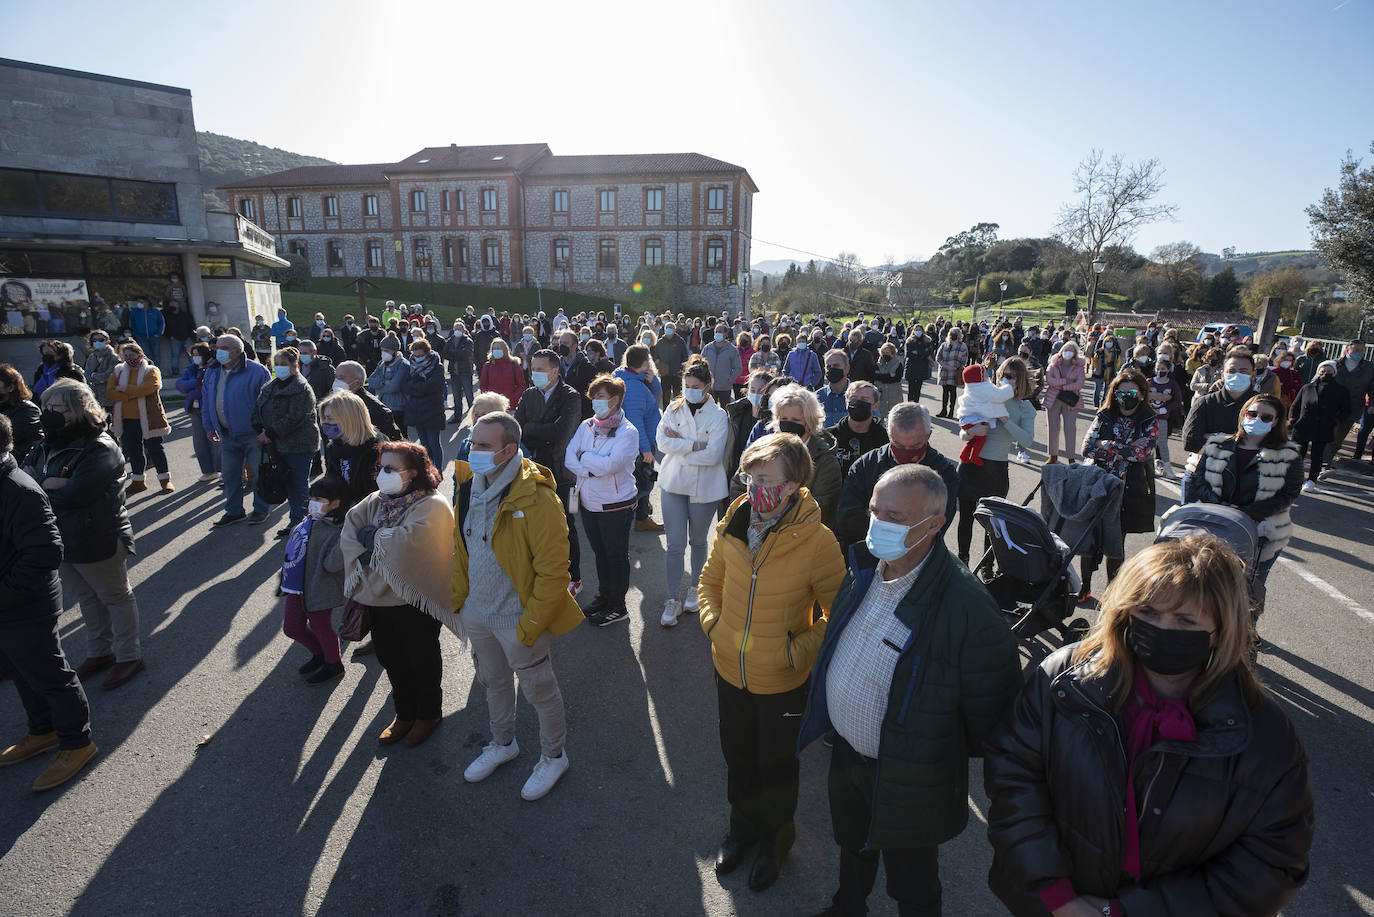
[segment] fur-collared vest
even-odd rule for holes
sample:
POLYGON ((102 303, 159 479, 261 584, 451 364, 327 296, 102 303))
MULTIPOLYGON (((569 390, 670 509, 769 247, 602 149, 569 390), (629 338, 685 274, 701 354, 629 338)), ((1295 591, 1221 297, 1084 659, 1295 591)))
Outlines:
POLYGON ((112 420, 116 436, 121 434, 123 420, 138 417, 143 438, 165 437, 171 433, 160 398, 161 380, 159 370, 145 359, 135 370, 126 362, 120 362, 111 373, 106 384, 106 393, 113 405, 112 420))
MULTIPOLYGON (((1275 448, 1260 448, 1252 467, 1258 471, 1255 495, 1249 506, 1273 499, 1281 508, 1263 518, 1274 527, 1272 533, 1260 532, 1267 540, 1260 559, 1267 560, 1277 555, 1285 547, 1291 536, 1293 528, 1290 514, 1291 496, 1285 493, 1294 464, 1299 462, 1299 448, 1294 442, 1287 442, 1275 448)), ((1204 445, 1201 451, 1190 457, 1187 467, 1190 474, 1201 473, 1204 481, 1221 502, 1234 501, 1239 481, 1247 475, 1247 469, 1236 469, 1234 459, 1236 444, 1231 435, 1213 434, 1204 445)), ((1248 506, 1240 506, 1243 511, 1249 512, 1248 506)))

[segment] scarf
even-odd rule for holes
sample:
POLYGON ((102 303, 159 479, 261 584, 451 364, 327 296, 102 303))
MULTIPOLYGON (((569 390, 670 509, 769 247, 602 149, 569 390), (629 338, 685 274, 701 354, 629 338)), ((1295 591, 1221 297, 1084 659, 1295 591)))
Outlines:
POLYGON ((432 352, 424 358, 418 359, 412 359, 410 365, 410 374, 424 380, 438 363, 438 356, 432 352))
POLYGON ((594 432, 601 435, 609 435, 610 431, 614 430, 620 426, 624 419, 624 413, 623 408, 617 411, 603 420, 594 416, 592 420, 594 432))
POLYGON ((786 509, 771 519, 765 519, 750 505, 750 520, 747 535, 747 541, 751 556, 756 556, 769 532, 779 523, 791 514, 797 501, 797 495, 790 498, 786 509))
POLYGON ((388 528, 395 527, 402 519, 409 508, 430 494, 422 489, 410 489, 400 495, 393 497, 379 492, 379 504, 380 508, 376 524, 380 528, 388 528))
POLYGON ((1138 882, 1141 876, 1139 828, 1133 773, 1137 759, 1158 740, 1191 741, 1196 739, 1196 726, 1185 700, 1163 698, 1157 695, 1150 686, 1142 666, 1137 665, 1132 695, 1126 705, 1128 768, 1127 767, 1125 851, 1122 868, 1138 882))

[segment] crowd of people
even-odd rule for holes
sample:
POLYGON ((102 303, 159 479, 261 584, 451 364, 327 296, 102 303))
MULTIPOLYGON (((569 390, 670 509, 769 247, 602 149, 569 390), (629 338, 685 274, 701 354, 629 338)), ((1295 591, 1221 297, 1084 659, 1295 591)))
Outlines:
MULTIPOLYGON (((1156 321, 1136 330, 1067 322, 913 320, 655 315, 466 312, 445 327, 427 310, 388 302, 380 315, 296 328, 284 310, 247 328, 193 328, 178 382, 202 485, 223 488, 223 511, 212 528, 264 523, 281 501, 283 632, 308 653, 298 672, 309 686, 344 677, 340 633, 377 658, 390 680, 394 717, 377 741, 421 745, 443 722, 441 629, 468 642, 488 707, 490 740, 463 775, 476 784, 516 757, 516 686, 537 713, 541 748, 521 797, 539 800, 568 772, 567 727, 551 641, 584 622, 605 628, 630 618, 632 539, 664 537, 662 627, 695 613, 711 645, 729 814, 714 865, 721 876, 748 862, 748 886, 760 892, 778 880, 795 837, 800 749, 821 738, 831 747, 828 789, 841 878, 826 915, 863 915, 881 856, 900 914, 940 913, 938 848, 967 825, 968 757, 984 755, 995 892, 1013 914, 1276 913, 1306 880, 1312 831, 1312 789, 1301 741, 1255 677, 1253 651, 1262 606, 1237 555, 1206 535, 1124 556, 1124 535, 1155 530, 1157 480, 1176 477, 1170 437, 1184 449, 1183 501, 1239 507, 1262 534, 1258 589, 1290 539, 1293 501, 1317 489, 1356 422, 1355 459, 1361 459, 1374 423, 1374 370, 1357 341, 1329 361, 1316 343, 1283 340, 1266 353, 1232 333, 1188 341, 1156 321), (1046 443, 1046 480, 1081 460, 1119 481, 1110 532, 1081 556, 1081 603, 1099 610, 1089 635, 1024 673, 1009 623, 971 563, 975 511, 983 498, 1008 496, 1011 462, 1028 462, 1036 440, 1046 443), (946 457, 930 443, 936 417, 953 420, 961 451, 946 457), (460 426, 450 494, 443 491, 446 428, 460 426), (942 390, 938 415, 921 404, 922 387, 933 378, 942 390), (584 598, 583 536, 592 554, 596 590, 584 598), (1092 578, 1105 559, 1107 587, 1095 595, 1092 578)), ((101 670, 112 690, 142 671, 138 609, 126 568, 135 544, 126 507, 153 465, 162 491, 173 491, 163 440, 170 434, 152 325, 136 314, 126 332, 93 330, 83 366, 64 342, 42 341, 32 379, 0 365, 0 664, 15 681, 29 716, 28 734, 0 754, 0 766, 59 749, 35 789, 69 781, 94 757, 84 683, 101 670), (85 662, 69 667, 55 629, 64 600, 79 604, 88 636, 85 662)))

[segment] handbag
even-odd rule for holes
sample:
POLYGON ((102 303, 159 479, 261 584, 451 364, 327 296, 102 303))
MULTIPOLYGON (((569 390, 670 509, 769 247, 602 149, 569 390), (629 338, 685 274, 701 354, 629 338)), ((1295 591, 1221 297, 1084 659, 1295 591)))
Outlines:
POLYGON ((1057 394, 1057 399, 1072 407, 1077 406, 1080 400, 1079 393, 1067 390, 1060 390, 1057 394))
POLYGON ((257 494, 270 506, 279 505, 287 501, 290 470, 273 443, 268 443, 263 449, 257 476, 257 494))
POLYGON ((349 598, 346 602, 339 633, 342 639, 351 642, 361 642, 370 632, 370 607, 349 598))

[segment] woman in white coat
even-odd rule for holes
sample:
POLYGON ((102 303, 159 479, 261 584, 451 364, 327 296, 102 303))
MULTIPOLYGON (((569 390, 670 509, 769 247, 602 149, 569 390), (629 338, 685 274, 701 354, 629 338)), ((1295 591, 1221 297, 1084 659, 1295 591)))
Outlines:
POLYGON ((665 564, 667 597, 660 622, 664 627, 673 627, 682 611, 697 611, 697 582, 706 560, 709 530, 720 501, 727 496, 728 485, 723 462, 729 433, 728 414, 711 398, 712 376, 707 359, 695 354, 685 364, 682 394, 671 402, 661 418, 657 433, 657 444, 664 455, 658 472, 666 540, 665 564), (680 596, 686 548, 691 543, 691 577, 685 605, 680 596))

